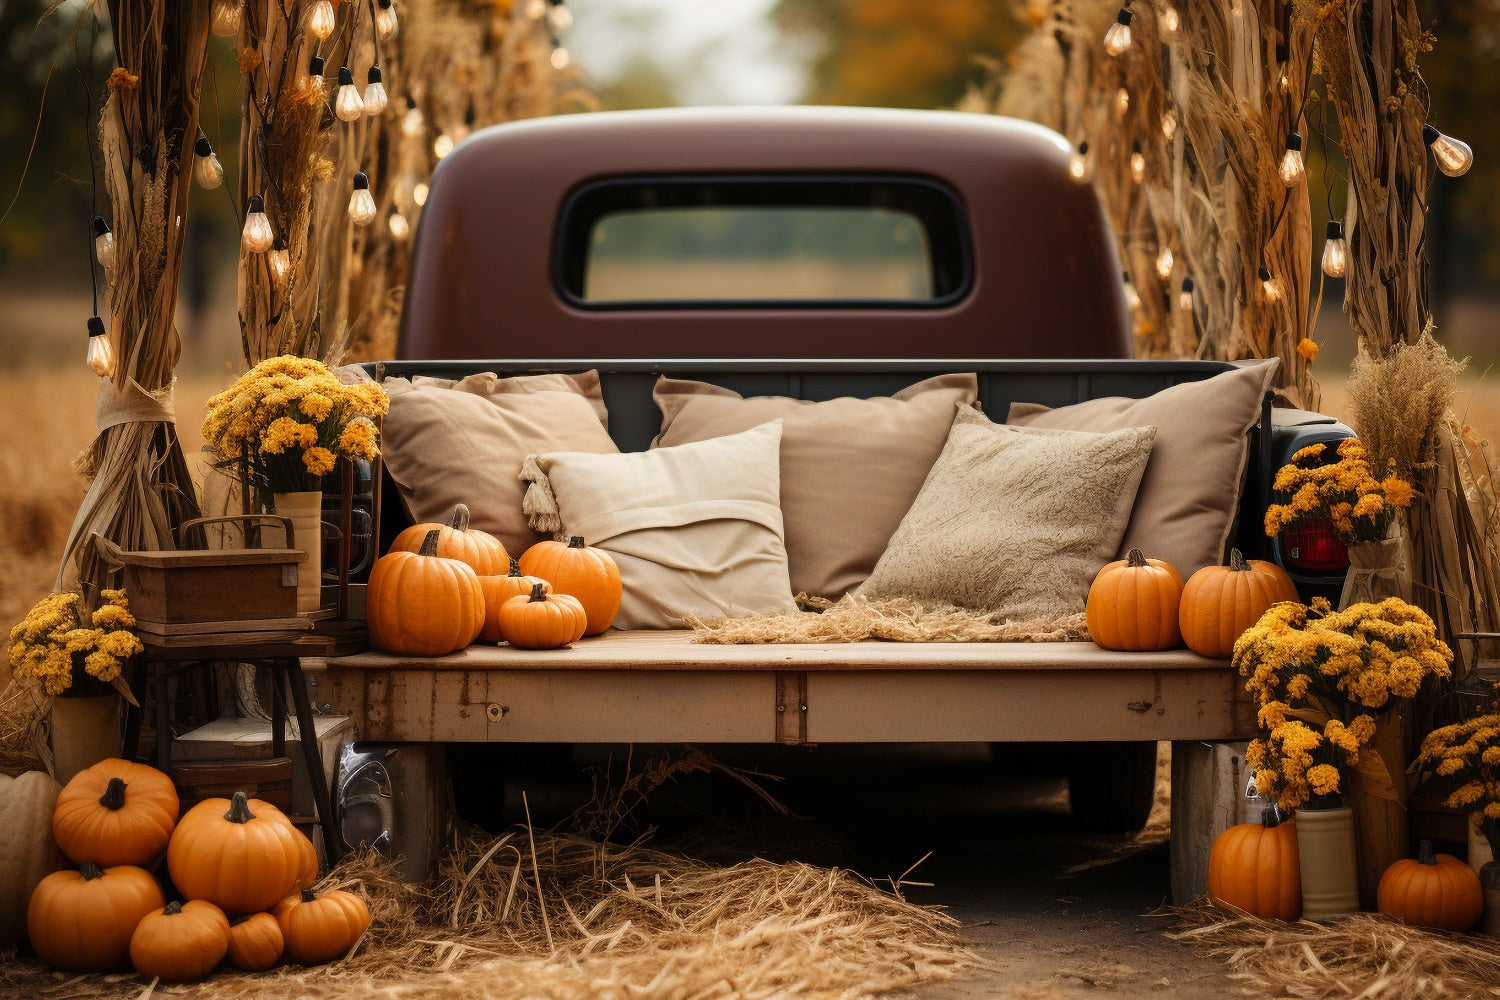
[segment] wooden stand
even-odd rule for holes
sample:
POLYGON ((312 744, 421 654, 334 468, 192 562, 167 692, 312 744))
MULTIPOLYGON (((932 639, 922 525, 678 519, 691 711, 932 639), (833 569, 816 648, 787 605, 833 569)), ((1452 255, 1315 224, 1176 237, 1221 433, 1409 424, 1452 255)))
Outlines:
POLYGON ((1171 892, 1174 904, 1183 905, 1207 892, 1208 857, 1214 840, 1231 826, 1257 821, 1265 800, 1247 798, 1245 792, 1251 773, 1245 761, 1247 742, 1223 742, 1177 741, 1172 743, 1171 828, 1170 854, 1171 892))

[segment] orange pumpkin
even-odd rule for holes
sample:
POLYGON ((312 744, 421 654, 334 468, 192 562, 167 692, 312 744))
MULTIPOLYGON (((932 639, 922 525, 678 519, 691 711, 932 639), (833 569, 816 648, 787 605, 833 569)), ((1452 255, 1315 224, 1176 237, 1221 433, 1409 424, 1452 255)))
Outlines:
POLYGON ((148 914, 139 922, 130 939, 130 956, 136 971, 147 978, 156 977, 165 982, 177 982, 200 978, 210 972, 225 956, 230 940, 230 924, 221 909, 206 901, 196 900, 183 903, 174 900, 161 909, 148 914))
POLYGON ((1146 558, 1139 549, 1131 548, 1126 559, 1109 563, 1099 571, 1088 593, 1085 612, 1088 630, 1095 643, 1107 649, 1138 651, 1167 649, 1179 644, 1178 606, 1183 590, 1183 582, 1179 572, 1164 561, 1146 558))
POLYGON ((1264 809, 1261 822, 1236 825, 1220 834, 1211 847, 1208 870, 1208 894, 1215 904, 1232 906, 1266 919, 1295 920, 1301 916, 1301 891, 1298 852, 1294 818, 1283 821, 1275 806, 1264 809))
POLYGON ((130 939, 141 919, 165 904, 161 890, 149 873, 136 866, 119 866, 103 869, 93 862, 84 862, 80 871, 67 870, 51 873, 38 884, 28 906, 27 925, 32 946, 43 961, 54 968, 74 972, 110 972, 130 969, 130 939))
POLYGON ((498 622, 503 636, 513 647, 533 649, 548 649, 563 646, 579 638, 579 629, 586 626, 586 617, 579 603, 569 595, 550 595, 544 583, 538 582, 533 585, 530 595, 510 598, 498 611, 498 622), (580 624, 580 615, 584 615, 583 624, 580 624))
POLYGON ((443 655, 466 647, 480 635, 485 619, 484 595, 475 571, 466 563, 436 555, 438 531, 432 529, 418 552, 394 551, 377 560, 367 583, 367 623, 373 645, 389 652, 431 656, 443 655))
POLYGON ((507 570, 509 557, 501 541, 489 533, 470 527, 470 510, 460 502, 446 524, 428 522, 407 527, 398 534, 389 548, 390 552, 404 551, 419 552, 429 531, 438 530, 437 555, 458 560, 467 564, 480 576, 503 575, 507 570))
POLYGON ((1229 566, 1204 567, 1193 574, 1184 586, 1179 609, 1179 624, 1182 637, 1188 648, 1205 656, 1227 659, 1232 653, 1235 640, 1276 603, 1300 600, 1295 585, 1285 571, 1271 562, 1245 559, 1238 549, 1231 549, 1229 566))
POLYGON ((206 899, 232 915, 266 910, 295 888, 304 871, 303 837, 277 809, 259 800, 248 800, 243 792, 236 792, 232 799, 212 798, 202 801, 185 814, 171 840, 167 853, 168 867, 174 884, 188 899, 206 899))
POLYGON ((1402 859, 1391 865, 1382 876, 1377 891, 1378 911, 1398 918, 1412 926, 1460 932, 1472 927, 1478 921, 1483 908, 1483 894, 1479 877, 1468 865, 1447 854, 1435 854, 1431 841, 1421 840, 1418 859, 1402 859))
POLYGON ((278 922, 271 913, 262 912, 236 919, 230 923, 227 956, 229 962, 236 968, 247 971, 261 971, 271 968, 279 961, 284 949, 284 939, 278 922))
POLYGON ((618 613, 622 595, 622 586, 618 566, 608 553, 587 545, 583 537, 574 535, 566 542, 544 541, 531 546, 520 558, 520 571, 549 582, 555 592, 575 596, 584 607, 587 617, 585 635, 595 635, 609 628, 618 613))
POLYGON ((499 612, 504 603, 514 597, 530 595, 534 584, 541 583, 549 593, 552 588, 547 582, 522 574, 517 559, 510 559, 510 573, 505 576, 480 576, 479 581, 484 595, 485 609, 485 621, 479 637, 481 642, 496 643, 503 641, 504 637, 499 624, 499 612))
POLYGON ((360 897, 343 890, 335 890, 318 895, 304 888, 299 894, 288 896, 276 906, 274 913, 285 940, 285 956, 289 961, 304 965, 318 964, 343 957, 354 945, 369 926, 370 918, 368 907, 360 897))
POLYGON ((53 815, 53 832, 58 845, 74 862, 93 861, 103 867, 122 865, 145 866, 165 849, 178 818, 179 798, 169 776, 152 767, 110 757, 76 774, 59 795, 53 815))

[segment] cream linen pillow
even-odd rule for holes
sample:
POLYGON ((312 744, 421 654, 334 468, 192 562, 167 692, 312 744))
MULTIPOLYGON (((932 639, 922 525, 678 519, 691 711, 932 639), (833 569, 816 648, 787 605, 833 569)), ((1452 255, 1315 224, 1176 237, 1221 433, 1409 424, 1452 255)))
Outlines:
POLYGON ((732 434, 777 418, 784 420, 781 454, 781 502, 793 590, 835 599, 867 578, 916 495, 946 439, 956 403, 973 404, 978 396, 975 373, 944 375, 924 380, 891 396, 864 399, 847 397, 813 403, 786 397, 743 397, 728 389, 700 382, 660 378, 653 394, 664 416, 656 445, 671 446, 732 434))
POLYGON ((458 502, 470 507, 472 526, 497 535, 510 553, 517 556, 541 537, 530 529, 520 507, 525 485, 517 478, 526 455, 540 451, 618 452, 605 427, 606 413, 596 372, 577 375, 555 374, 501 378, 485 372, 454 382, 421 377, 412 380, 389 378, 382 383, 392 402, 382 428, 382 454, 399 493, 415 522, 444 521, 458 502))
POLYGON ((555 453, 538 455, 528 468, 540 470, 534 488, 550 491, 565 535, 577 535, 613 556, 619 567, 624 591, 615 628, 683 628, 686 615, 710 618, 796 611, 791 595, 779 497, 780 419, 736 434, 696 443, 614 455, 555 453))
POLYGON ((914 502, 868 580, 857 591, 872 598, 902 597, 994 612, 1012 620, 1051 619, 1083 611, 1089 585, 1099 569, 1115 555, 1152 447, 1156 429, 1144 426, 1105 434, 1032 430, 997 425, 969 407, 959 408, 945 445, 914 502))
POLYGON ((1055 409, 1028 403, 1013 403, 1006 423, 1011 425, 1099 432, 1146 425, 1157 427, 1156 444, 1139 489, 1136 506, 1118 552, 1139 547, 1147 556, 1167 561, 1186 579, 1200 567, 1222 564, 1235 526, 1248 457, 1249 434, 1261 417, 1263 400, 1278 369, 1280 361, 1273 359, 1233 369, 1208 379, 1175 385, 1143 399, 1107 397, 1055 409))

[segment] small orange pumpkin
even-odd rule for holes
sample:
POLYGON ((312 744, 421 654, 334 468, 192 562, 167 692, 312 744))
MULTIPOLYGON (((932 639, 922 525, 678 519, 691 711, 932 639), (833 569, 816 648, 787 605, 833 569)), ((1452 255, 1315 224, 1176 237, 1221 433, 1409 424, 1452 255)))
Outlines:
POLYGON ((206 899, 232 915, 266 910, 295 888, 304 871, 304 853, 298 841, 306 840, 275 807, 237 791, 231 800, 212 798, 203 800, 185 814, 167 849, 168 868, 174 884, 188 899, 206 899))
POLYGON ((1178 608, 1183 589, 1183 582, 1179 572, 1164 561, 1146 558, 1139 548, 1131 548, 1126 559, 1107 563, 1098 573, 1088 593, 1085 611, 1088 631, 1096 644, 1107 649, 1138 651, 1168 649, 1181 642, 1178 620, 1178 608))
POLYGON ((170 777, 153 767, 110 757, 76 774, 60 792, 53 815, 53 832, 58 845, 74 862, 93 861, 103 867, 123 865, 145 866, 164 850, 176 825, 180 801, 170 777))
POLYGON ((287 896, 276 907, 274 913, 285 941, 285 956, 289 961, 303 965, 318 964, 340 958, 350 950, 369 926, 370 916, 367 905, 360 897, 343 890, 334 890, 318 895, 304 888, 299 894, 287 896))
POLYGON ((1184 586, 1179 609, 1179 623, 1182 637, 1188 648, 1205 656, 1227 658, 1232 654, 1235 640, 1276 603, 1300 600, 1295 585, 1285 571, 1273 563, 1262 560, 1246 560, 1238 549, 1231 549, 1229 566, 1205 566, 1193 574, 1184 586))
POLYGON ((1264 919, 1297 920, 1302 910, 1298 851, 1294 819, 1283 820, 1275 806, 1263 810, 1261 822, 1235 825, 1221 833, 1212 844, 1208 866, 1208 894, 1215 904, 1233 906, 1264 919))
POLYGON ((1467 864, 1448 854, 1435 854, 1431 841, 1421 840, 1418 858, 1398 860, 1388 868, 1381 878, 1377 891, 1377 905, 1380 912, 1396 917, 1412 926, 1460 932, 1472 927, 1478 920, 1483 908, 1483 894, 1479 877, 1467 864))
POLYGON ((507 576, 480 576, 479 581, 484 594, 485 610, 485 621, 479 637, 481 642, 496 643, 503 641, 504 637, 499 624, 499 611, 504 603, 514 597, 530 595, 534 584, 541 583, 549 593, 552 586, 545 581, 522 574, 517 559, 511 558, 510 571, 507 576))
POLYGON ((279 961, 284 949, 284 940, 279 924, 274 916, 268 911, 234 919, 230 924, 227 959, 236 968, 247 971, 261 971, 271 968, 279 961))
POLYGON ((566 542, 544 541, 531 546, 518 561, 522 572, 549 582, 555 592, 572 595, 583 605, 587 616, 585 635, 595 635, 609 628, 618 613, 622 595, 622 586, 618 567, 612 557, 602 550, 588 546, 582 536, 573 535, 566 542))
POLYGON ((460 502, 446 524, 429 522, 410 526, 399 532, 388 551, 420 552, 428 532, 438 530, 437 555, 458 560, 467 564, 480 576, 501 575, 505 573, 509 562, 508 554, 500 540, 488 533, 470 526, 470 509, 460 502))
POLYGON ((512 646, 530 649, 547 649, 561 647, 579 638, 581 605, 569 595, 551 595, 541 581, 534 584, 529 595, 513 597, 498 609, 498 622, 503 636, 512 646), (561 599, 569 597, 571 604, 561 599))
POLYGON ((136 971, 147 978, 157 977, 166 982, 177 982, 200 978, 210 972, 225 956, 230 941, 230 925, 223 912, 210 902, 195 899, 184 904, 174 900, 161 909, 147 914, 136 927, 130 939, 130 956, 136 971))
POLYGON ((28 907, 27 924, 31 944, 42 961, 57 969, 75 972, 110 972, 130 969, 130 939, 139 922, 149 913, 164 906, 163 895, 155 880, 143 869, 133 866, 119 866, 103 869, 93 862, 85 862, 79 871, 67 870, 55 872, 43 879, 34 890, 28 907))
POLYGON ((438 530, 429 531, 418 552, 392 551, 377 561, 367 583, 367 623, 373 645, 388 652, 433 656, 443 655, 466 647, 480 635, 485 619, 484 595, 475 571, 466 563, 437 555, 438 530))

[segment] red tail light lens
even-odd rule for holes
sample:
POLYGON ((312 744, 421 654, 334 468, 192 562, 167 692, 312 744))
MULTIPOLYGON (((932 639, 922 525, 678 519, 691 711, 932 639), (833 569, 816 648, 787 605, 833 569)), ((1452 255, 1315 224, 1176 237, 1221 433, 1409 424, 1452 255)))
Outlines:
POLYGON ((1349 564, 1347 549, 1328 520, 1316 520, 1299 523, 1284 530, 1281 536, 1281 547, 1287 563, 1300 569, 1311 571, 1334 571, 1346 569, 1349 564))

